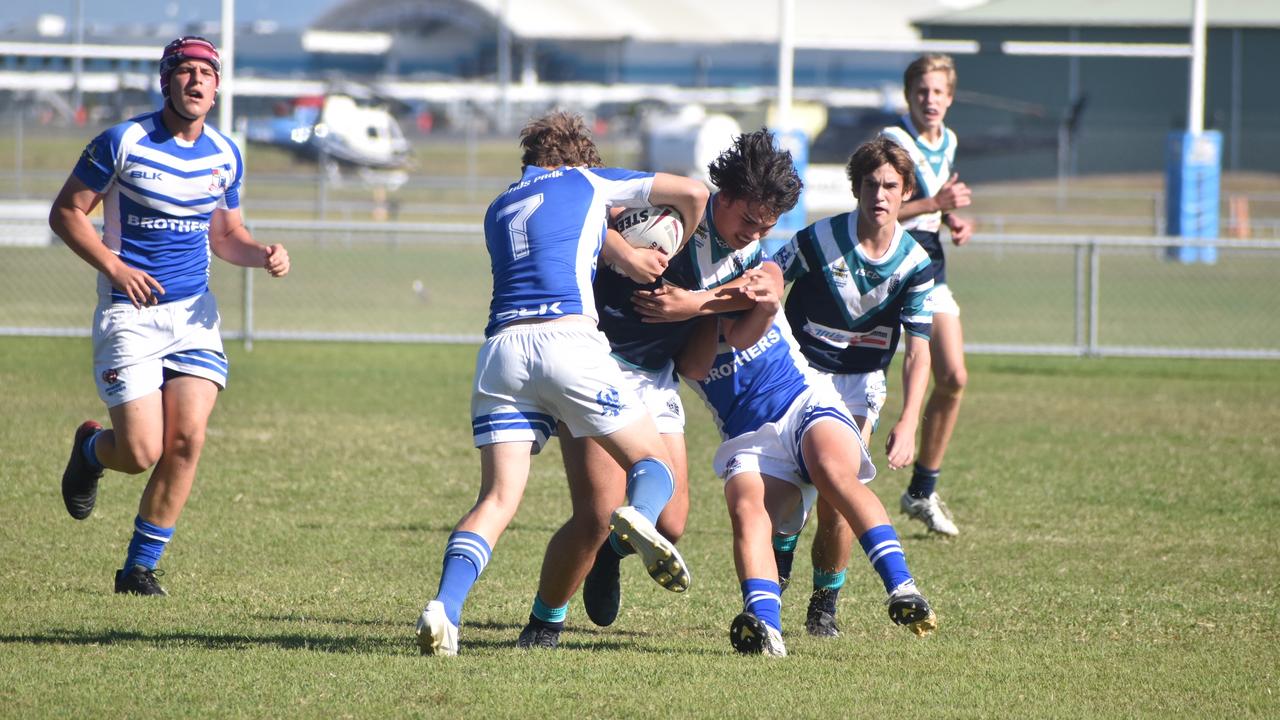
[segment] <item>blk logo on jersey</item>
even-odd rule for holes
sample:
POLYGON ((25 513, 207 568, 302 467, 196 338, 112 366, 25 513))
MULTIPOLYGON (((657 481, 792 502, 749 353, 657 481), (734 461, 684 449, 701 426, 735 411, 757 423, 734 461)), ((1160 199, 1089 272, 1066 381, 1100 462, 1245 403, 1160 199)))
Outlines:
POLYGON ((521 308, 502 312, 495 315, 495 319, 499 322, 518 318, 536 317, 548 315, 562 315, 565 313, 560 309, 561 301, 556 301, 551 303, 542 303, 536 308, 521 308))
POLYGON ((601 391, 597 395, 597 401, 601 407, 601 411, 602 415, 611 417, 620 415, 622 405, 619 392, 616 388, 611 387, 601 391))

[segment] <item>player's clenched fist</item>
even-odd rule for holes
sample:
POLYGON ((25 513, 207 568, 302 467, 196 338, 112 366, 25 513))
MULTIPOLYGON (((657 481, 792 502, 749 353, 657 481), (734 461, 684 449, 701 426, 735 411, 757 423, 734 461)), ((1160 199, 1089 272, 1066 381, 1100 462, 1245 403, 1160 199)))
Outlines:
POLYGON ((274 244, 266 248, 264 267, 272 277, 281 277, 287 274, 290 268, 290 261, 288 253, 282 244, 274 244))

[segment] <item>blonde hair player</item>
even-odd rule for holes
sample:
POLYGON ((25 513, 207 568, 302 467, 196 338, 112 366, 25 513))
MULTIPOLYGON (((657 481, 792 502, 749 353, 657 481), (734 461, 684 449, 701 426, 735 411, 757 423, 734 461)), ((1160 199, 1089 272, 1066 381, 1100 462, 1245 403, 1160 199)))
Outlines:
POLYGON ((904 87, 909 111, 896 126, 887 127, 882 133, 908 150, 916 165, 917 192, 901 207, 901 223, 929 254, 936 267, 936 285, 928 300, 933 314, 933 329, 930 342, 934 387, 925 407, 919 454, 908 489, 901 498, 900 507, 909 517, 922 521, 931 532, 954 537, 959 531, 950 512, 936 491, 942 463, 958 414, 967 378, 964 356, 960 310, 947 283, 944 251, 939 235, 942 224, 949 229, 953 244, 961 247, 971 238, 973 222, 954 212, 970 204, 970 191, 953 169, 958 138, 943 122, 954 99, 957 77, 954 61, 947 55, 925 54, 911 63, 904 73, 904 87))

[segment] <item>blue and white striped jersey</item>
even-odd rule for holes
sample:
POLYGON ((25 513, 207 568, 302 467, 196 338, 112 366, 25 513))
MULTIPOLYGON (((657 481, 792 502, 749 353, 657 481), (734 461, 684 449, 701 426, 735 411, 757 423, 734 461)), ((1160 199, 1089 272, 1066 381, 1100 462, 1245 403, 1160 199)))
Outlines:
POLYGON ((825 218, 800 231, 774 253, 773 259, 783 270, 785 280, 794 284, 785 302, 785 314, 794 328, 804 356, 817 368, 831 373, 865 373, 888 368, 903 331, 929 339, 933 317, 923 304, 934 284, 934 266, 926 251, 898 224, 892 242, 882 258, 870 259, 857 241, 857 211, 825 218))
MULTIPOLYGON (((210 218, 216 209, 238 209, 243 165, 238 147, 228 138, 206 123, 202 135, 192 143, 175 138, 162 122, 159 110, 111 127, 93 139, 85 149, 72 174, 103 197, 104 243, 128 265, 148 273, 164 287, 165 293, 157 297, 163 304, 199 295, 207 290, 210 260, 208 236, 210 218)), ((127 296, 111 287, 105 276, 99 275, 99 298, 116 303, 130 303, 127 296)))
MULTIPOLYGON (((640 285, 618 272, 601 272, 596 278, 594 290, 600 314, 599 326, 609 340, 614 356, 632 366, 651 371, 661 370, 680 352, 695 326, 696 319, 673 323, 644 323, 632 304, 632 295, 636 290, 657 288, 658 284, 640 285)), ((705 290, 718 287, 735 279, 762 260, 763 256, 758 241, 736 252, 727 246, 716 231, 712 209, 714 199, 709 199, 701 222, 688 243, 671 259, 661 281, 689 290, 705 290)))
MULTIPOLYGON (((934 146, 921 138, 909 115, 902 115, 898 125, 885 128, 882 133, 907 150, 916 166, 916 191, 909 200, 933 197, 954 172, 954 167, 957 139, 954 132, 944 126, 941 140, 934 146)), ((941 211, 915 216, 904 221, 903 226, 909 230, 921 230, 937 233, 941 226, 941 211)))
POLYGON ((814 371, 805 360, 783 314, 779 312, 770 328, 757 343, 743 350, 736 350, 721 338, 714 363, 707 377, 701 381, 688 383, 706 404, 725 440, 756 430, 765 424, 780 419, 792 403, 809 385, 814 371))
POLYGON ((485 214, 484 227, 493 278, 493 292, 485 334, 490 337, 499 327, 513 320, 576 314, 597 318, 592 288, 599 253, 603 242, 608 207, 618 205, 630 207, 647 205, 654 174, 614 168, 565 168, 551 169, 529 166, 521 178, 493 201, 485 214))

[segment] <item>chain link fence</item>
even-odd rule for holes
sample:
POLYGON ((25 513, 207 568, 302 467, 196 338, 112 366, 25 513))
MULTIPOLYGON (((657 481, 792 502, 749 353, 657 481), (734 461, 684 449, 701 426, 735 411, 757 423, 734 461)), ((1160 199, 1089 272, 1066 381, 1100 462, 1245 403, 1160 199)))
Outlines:
MULTIPOLYGON (((1216 240, 1217 260, 1212 264, 1185 264, 1168 258, 1168 248, 1185 241, 1177 238, 980 234, 968 245, 948 252, 948 279, 962 308, 967 349, 974 352, 1091 355, 1280 358, 1280 240, 1216 240)), ((250 226, 259 242, 286 244, 294 270, 283 280, 215 261, 211 276, 227 339, 416 342, 479 342, 487 317, 491 280, 480 225, 460 223, 350 223, 262 220, 250 226)), ((95 272, 49 234, 44 216, 0 218, 0 335, 87 335, 95 299, 95 272)))

